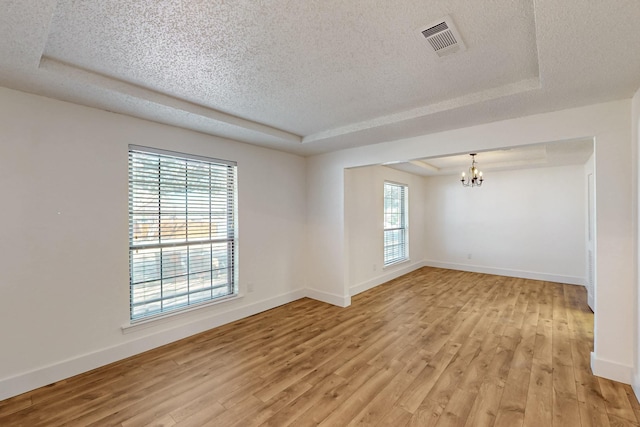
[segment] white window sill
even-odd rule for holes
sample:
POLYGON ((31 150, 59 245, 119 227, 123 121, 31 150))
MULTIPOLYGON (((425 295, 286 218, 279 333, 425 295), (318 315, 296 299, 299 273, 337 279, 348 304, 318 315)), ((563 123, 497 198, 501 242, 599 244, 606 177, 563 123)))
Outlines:
POLYGON ((144 318, 137 321, 133 321, 128 324, 121 326, 122 333, 127 334, 165 323, 167 323, 173 319, 181 317, 192 312, 201 310, 211 306, 225 303, 231 301, 243 298, 244 294, 236 294, 199 304, 186 307, 186 308, 166 313, 162 313, 148 318, 144 318))
POLYGON ((410 258, 405 258, 407 259, 400 260, 383 266, 383 270, 397 266, 405 263, 409 263, 410 262, 410 258))

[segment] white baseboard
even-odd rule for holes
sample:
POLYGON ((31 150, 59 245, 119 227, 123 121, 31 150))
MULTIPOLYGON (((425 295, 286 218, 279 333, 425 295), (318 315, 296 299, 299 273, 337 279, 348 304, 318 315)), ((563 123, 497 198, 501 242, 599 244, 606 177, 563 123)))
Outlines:
POLYGON ((386 273, 374 278, 364 282, 362 282, 350 288, 350 295, 354 296, 362 292, 364 292, 388 281, 392 280, 403 275, 407 274, 424 266, 425 264, 422 262, 416 262, 405 266, 396 270, 386 273))
MULTIPOLYGON (((594 375, 627 384, 635 383, 635 379, 633 373, 633 367, 607 360, 597 358, 594 352, 591 352, 591 368, 594 375)), ((634 391, 637 389, 634 385, 634 391)), ((636 390, 636 395, 638 394, 636 390)))
POLYGON ((640 401, 640 373, 636 373, 633 378, 632 387, 633 390, 637 400, 640 401))
POLYGON ((544 273, 491 267, 445 262, 433 260, 426 260, 422 263, 425 266, 464 271, 513 277, 545 281, 585 286, 585 277, 569 276, 544 273))
POLYGON ((301 289, 225 312, 220 313, 179 326, 172 329, 168 329, 129 341, 118 345, 76 357, 22 374, 0 380, 0 401, 23 393, 94 369, 190 336, 291 302, 307 296, 306 289, 301 289))
POLYGON ((348 307, 351 303, 351 297, 342 295, 335 294, 308 288, 305 291, 305 296, 309 298, 317 300, 323 302, 341 307, 348 307))

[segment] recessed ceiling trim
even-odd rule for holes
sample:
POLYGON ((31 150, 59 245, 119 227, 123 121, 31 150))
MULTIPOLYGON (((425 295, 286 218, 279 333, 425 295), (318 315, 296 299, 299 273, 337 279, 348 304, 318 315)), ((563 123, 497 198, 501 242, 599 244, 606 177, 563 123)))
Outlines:
POLYGON ((183 111, 209 119, 278 138, 284 142, 295 143, 302 143, 302 137, 298 135, 260 123, 249 120, 181 99, 145 88, 129 82, 108 76, 89 70, 43 55, 38 68, 51 72, 72 77, 83 82, 139 99, 183 111))
POLYGON ((408 162, 408 163, 426 170, 433 172, 438 172, 440 169, 432 165, 420 160, 412 160, 408 162))
MULTIPOLYGON (((517 169, 537 167, 549 165, 549 161, 546 159, 536 159, 524 160, 506 161, 498 163, 482 163, 482 171, 493 171, 512 170, 517 169)), ((448 168, 441 168, 439 171, 441 175, 459 175, 461 170, 460 167, 450 167, 448 168)))
MULTIPOLYGON (((593 154, 594 144, 592 137, 579 138, 531 144, 514 147, 493 149, 481 152, 483 160, 482 165, 482 170, 496 172, 520 170, 547 167, 556 167, 576 165, 584 165, 593 154)), ((387 167, 422 176, 457 176, 468 167, 468 154, 458 154, 449 155, 401 161, 383 164, 387 167), (433 170, 426 169, 420 164, 431 164, 433 170)))
POLYGON ((347 125, 308 135, 303 138, 302 143, 309 143, 324 140, 388 125, 396 124, 405 121, 419 118, 446 111, 453 110, 475 104, 489 101, 500 98, 519 94, 533 90, 537 90, 541 88, 540 78, 535 77, 510 84, 446 100, 405 111, 347 125))

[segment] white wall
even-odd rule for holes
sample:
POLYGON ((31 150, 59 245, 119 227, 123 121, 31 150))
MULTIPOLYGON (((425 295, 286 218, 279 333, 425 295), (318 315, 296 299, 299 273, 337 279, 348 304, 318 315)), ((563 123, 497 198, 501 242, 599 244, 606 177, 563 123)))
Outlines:
POLYGON ((158 124, 0 88, 0 192, 3 198, 0 238, 0 338, 0 395, 1 399, 307 295, 339 305, 350 304, 349 254, 345 223, 345 168, 402 160, 585 137, 595 137, 597 188, 597 307, 592 365, 596 374, 630 383, 635 359, 635 313, 636 303, 634 206, 637 200, 631 180, 637 165, 632 160, 631 101, 624 100, 520 118, 316 156, 307 159, 158 124), (239 161, 240 286, 253 282, 255 291, 239 299, 181 315, 123 334, 121 327, 128 323, 127 190, 127 145, 131 143, 239 161))
POLYGON ((440 267, 584 285, 585 261, 585 192, 584 167, 580 165, 570 166, 497 172, 485 171, 485 180, 482 187, 466 188, 461 185, 457 176, 442 176, 426 178, 426 216, 428 220, 425 228, 426 264, 440 267))
MULTIPOLYGON (((636 220, 635 225, 636 227, 634 235, 636 237, 635 254, 635 270, 636 312, 634 317, 635 331, 634 341, 635 355, 635 369, 633 383, 633 388, 637 398, 640 400, 640 275, 638 266, 640 265, 640 227, 637 226, 640 224, 640 196, 637 200, 635 216, 636 220)), ((632 99, 631 122, 632 142, 634 150, 633 160, 636 166, 636 177, 635 181, 636 185, 634 193, 637 195, 640 188, 640 158, 640 90, 639 88, 632 99)))
POLYGON ((347 304, 349 292, 348 270, 344 262, 345 247, 336 247, 336 242, 346 242, 344 218, 344 168, 418 158, 471 152, 529 144, 594 137, 595 142, 597 255, 596 288, 597 311, 595 317, 595 348, 592 357, 592 369, 598 375, 627 383, 631 382, 634 362, 635 310, 635 263, 634 208, 637 196, 633 192, 632 179, 636 165, 632 162, 631 100, 617 101, 508 120, 406 139, 344 150, 308 158, 307 192, 308 204, 308 257, 314 261, 308 265, 308 286, 320 295, 333 295, 347 304))
POLYGON ((314 157, 311 163, 307 157, 307 292, 310 297, 336 305, 344 307, 350 305, 350 293, 348 287, 349 278, 347 254, 348 238, 344 231, 344 168, 339 159, 339 153, 335 159, 332 152, 322 156, 314 157))
POLYGON ((306 163, 304 158, 154 123, 0 88, 0 193, 2 200, 0 238, 0 399, 31 389, 304 296, 305 271, 306 163), (128 267, 128 143, 237 161, 239 186, 239 280, 242 298, 176 316, 143 328, 135 328, 124 334, 120 327, 129 322, 128 267), (247 283, 253 283, 253 292, 247 293, 247 283))
POLYGON ((596 223, 595 200, 596 196, 595 191, 595 157, 593 153, 584 165, 584 178, 585 182, 584 195, 586 208, 584 212, 585 232, 585 246, 586 250, 585 255, 585 285, 587 292, 587 302, 590 308, 595 312, 595 274, 596 264, 595 255, 596 223))
POLYGON ((345 170, 345 225, 347 240, 349 294, 352 296, 420 267, 424 258, 424 181, 422 177, 382 166, 372 166, 345 170), (383 248, 383 189, 385 180, 408 185, 409 219, 409 261, 396 264, 383 268, 384 259, 383 248))

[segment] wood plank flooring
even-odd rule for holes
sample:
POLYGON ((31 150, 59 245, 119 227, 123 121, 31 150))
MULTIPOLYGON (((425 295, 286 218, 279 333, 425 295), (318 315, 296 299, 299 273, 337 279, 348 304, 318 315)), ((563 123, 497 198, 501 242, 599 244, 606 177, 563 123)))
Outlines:
POLYGON ((592 376, 589 361, 593 343, 593 315, 587 306, 584 287, 431 268, 423 268, 354 297, 348 309, 304 299, 1 402, 0 426, 349 426, 353 425, 406 426, 639 426, 640 407, 629 386, 592 376))

